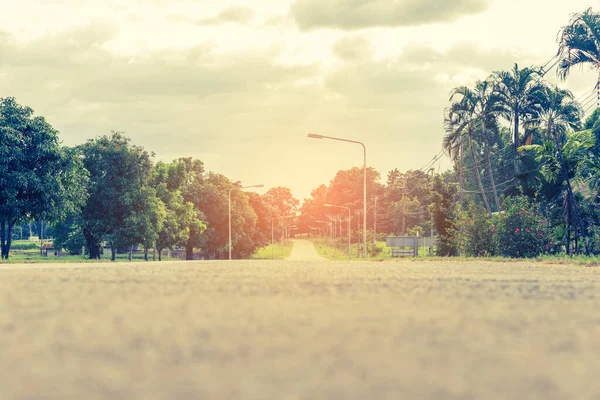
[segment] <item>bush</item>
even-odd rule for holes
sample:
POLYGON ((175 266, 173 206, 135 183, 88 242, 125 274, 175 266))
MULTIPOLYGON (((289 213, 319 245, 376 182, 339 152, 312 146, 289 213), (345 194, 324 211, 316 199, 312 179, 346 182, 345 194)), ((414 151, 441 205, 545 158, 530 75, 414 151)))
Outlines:
POLYGON ((547 231, 547 221, 537 211, 535 206, 528 197, 523 196, 519 197, 511 197, 504 199, 503 206, 504 211, 495 215, 493 219, 493 229, 495 233, 497 242, 497 250, 499 255, 514 258, 530 258, 539 256, 549 249, 550 242, 547 231))
POLYGON ((480 257, 492 256, 496 255, 496 249, 495 230, 493 224, 492 218, 483 206, 478 206, 471 202, 466 210, 457 210, 458 215, 456 228, 456 236, 457 244, 461 251, 461 255, 467 256, 480 257))
POLYGON ((27 250, 38 249, 40 248, 39 244, 35 242, 24 241, 21 241, 17 242, 12 242, 11 246, 11 250, 27 250))

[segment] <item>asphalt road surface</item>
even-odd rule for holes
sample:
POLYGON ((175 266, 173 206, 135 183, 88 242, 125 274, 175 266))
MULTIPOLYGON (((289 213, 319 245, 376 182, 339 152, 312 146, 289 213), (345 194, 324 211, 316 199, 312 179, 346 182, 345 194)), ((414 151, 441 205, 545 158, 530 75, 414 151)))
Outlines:
POLYGON ((0 399, 470 399, 600 399, 600 290, 598 269, 524 263, 446 262, 409 262, 361 263, 292 260, 286 261, 176 262, 123 264, 41 265, 0 265, 0 399))
POLYGON ((308 240, 304 240, 292 239, 293 247, 290 256, 285 259, 288 261, 306 261, 325 260, 317 252, 312 242, 308 240))

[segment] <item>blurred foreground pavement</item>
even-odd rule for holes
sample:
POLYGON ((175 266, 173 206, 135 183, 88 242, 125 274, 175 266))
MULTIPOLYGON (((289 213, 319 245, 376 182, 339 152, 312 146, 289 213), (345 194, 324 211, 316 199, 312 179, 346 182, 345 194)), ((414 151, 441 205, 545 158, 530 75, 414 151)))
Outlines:
POLYGON ((543 265, 535 263, 425 262, 348 263, 316 261, 246 261, 41 265, 0 265, 0 399, 435 399, 600 399, 600 269, 543 265))

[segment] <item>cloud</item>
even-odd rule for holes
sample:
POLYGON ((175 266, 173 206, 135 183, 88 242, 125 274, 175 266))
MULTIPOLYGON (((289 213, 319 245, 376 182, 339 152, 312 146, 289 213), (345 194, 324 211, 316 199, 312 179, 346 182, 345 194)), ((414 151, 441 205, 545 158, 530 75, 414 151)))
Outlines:
POLYGON ((296 0, 291 9, 292 14, 301 30, 307 30, 319 28, 333 28, 347 30, 352 30, 373 27, 388 27, 413 26, 431 23, 453 21, 464 15, 476 14, 484 11, 490 6, 491 0, 367 0, 330 0, 326 2, 319 0, 296 0))
POLYGON ((175 19, 186 21, 198 25, 202 26, 221 25, 229 23, 244 25, 248 25, 253 21, 255 14, 251 8, 242 6, 232 6, 222 10, 217 14, 211 17, 199 19, 185 15, 181 15, 175 16, 175 19))
POLYGON ((348 36, 350 37, 345 37, 336 42, 332 47, 333 53, 339 58, 346 61, 352 61, 369 58, 371 54, 371 49, 368 40, 360 36, 348 36))
POLYGON ((19 102, 30 106, 62 132, 61 137, 68 145, 78 144, 88 138, 107 133, 112 129, 124 130, 135 142, 153 150, 158 150, 168 159, 186 155, 196 155, 202 151, 219 153, 226 144, 243 142, 240 133, 255 134, 258 129, 278 124, 278 131, 285 131, 279 126, 291 119, 290 115, 308 99, 301 82, 312 79, 318 72, 318 67, 308 64, 284 64, 277 61, 277 52, 252 52, 229 54, 220 53, 210 46, 200 45, 191 48, 154 51, 134 56, 120 56, 109 51, 106 46, 118 32, 102 24, 85 26, 25 42, 17 41, 14 35, 0 34, 0 84, 3 88, 3 96, 15 96, 19 102), (270 115, 268 110, 286 116, 270 115), (190 154, 190 142, 194 151, 190 154))

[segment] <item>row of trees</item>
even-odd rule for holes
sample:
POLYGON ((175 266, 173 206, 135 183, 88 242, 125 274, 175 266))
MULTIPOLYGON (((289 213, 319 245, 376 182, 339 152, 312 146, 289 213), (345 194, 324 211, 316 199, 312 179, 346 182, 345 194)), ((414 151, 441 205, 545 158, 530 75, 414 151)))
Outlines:
MULTIPOLYGON (((159 260, 164 249, 185 248, 187 259, 192 259, 194 249, 201 249, 206 258, 220 258, 228 249, 228 194, 230 189, 241 189, 241 185, 218 173, 205 172, 202 161, 184 157, 169 163, 153 162, 153 154, 134 144, 121 131, 89 140, 85 144, 72 148, 61 146, 56 132, 42 117, 34 116, 33 109, 18 104, 14 98, 0 99, 0 237, 2 258, 8 259, 16 225, 23 229, 22 224, 34 221, 50 221, 55 247, 68 249, 73 255, 85 252, 93 259, 100 258, 104 246, 110 247, 114 261, 118 249, 128 249, 139 244, 145 250, 146 260, 149 248, 157 249, 159 260)), ((233 257, 247 257, 271 241, 271 219, 296 212, 298 202, 287 188, 275 187, 263 195, 232 190, 233 257)), ((281 229, 278 223, 276 234, 280 235, 281 229)))
MULTIPOLYGON (((595 253, 600 218, 598 201, 600 173, 600 126, 598 109, 584 121, 584 108, 569 91, 547 83, 543 78, 547 71, 542 68, 527 67, 521 69, 516 64, 511 71, 495 72, 483 81, 478 81, 472 88, 463 86, 453 90, 444 117, 445 135, 443 145, 445 151, 455 163, 458 207, 454 211, 454 228, 446 239, 456 246, 450 253, 457 252, 464 240, 464 230, 459 215, 467 210, 468 220, 475 220, 477 207, 468 207, 469 202, 479 205, 489 214, 493 212, 509 212, 503 202, 515 203, 510 198, 525 196, 535 205, 535 212, 549 222, 543 233, 549 235, 549 242, 560 243, 560 247, 545 245, 537 248, 540 252, 547 249, 554 251, 595 253)), ((600 70, 600 15, 588 9, 573 16, 571 22, 559 32, 559 49, 556 56, 559 76, 565 80, 575 66, 587 64, 600 70)), ((588 106, 597 97, 594 90, 584 101, 588 106)), ((492 253, 488 248, 466 253, 492 253)), ((481 220, 494 225, 490 218, 481 220)))
MULTIPOLYGON (((544 78, 549 69, 531 67, 521 68, 516 64, 510 71, 498 71, 471 87, 461 86, 451 91, 449 108, 445 109, 443 150, 454 162, 454 169, 434 178, 429 177, 426 170, 404 172, 390 171, 385 184, 380 184, 378 172, 369 169, 368 179, 369 207, 367 228, 383 234, 429 234, 432 230, 437 233, 438 255, 504 255, 513 257, 530 256, 542 253, 578 252, 597 253, 600 229, 600 109, 584 120, 584 108, 569 91, 547 83, 544 78), (539 221, 545 221, 542 229, 539 221)), ((588 9, 578 14, 559 32, 559 49, 555 58, 559 76, 566 79, 573 67, 584 64, 600 70, 600 15, 588 9)), ((328 203, 351 207, 358 214, 362 208, 362 170, 357 168, 347 171, 340 171, 331 182, 316 189, 302 207, 301 222, 306 231, 337 212, 323 206, 328 203)), ((583 105, 588 108, 597 95, 593 89, 583 105)), ((360 218, 356 218, 353 231, 360 229, 360 218)))

